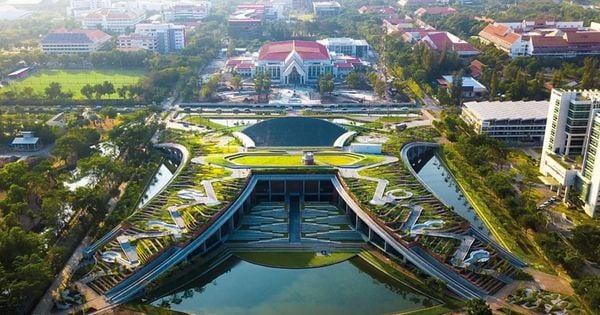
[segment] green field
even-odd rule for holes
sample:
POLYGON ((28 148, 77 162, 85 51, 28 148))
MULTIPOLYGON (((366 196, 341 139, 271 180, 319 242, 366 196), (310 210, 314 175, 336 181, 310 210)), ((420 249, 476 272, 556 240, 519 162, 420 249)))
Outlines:
MULTIPOLYGON (((144 75, 144 71, 132 70, 41 70, 20 81, 16 81, 10 85, 9 89, 16 91, 20 90, 26 87, 32 87, 35 94, 44 95, 44 89, 52 82, 57 82, 61 84, 63 92, 72 92, 74 99, 83 99, 85 98, 80 91, 83 86, 87 84, 95 85, 107 81, 112 83, 116 89, 124 85, 132 85, 137 83, 144 75)), ((107 96, 103 96, 103 99, 118 99, 119 97, 117 93, 107 96)))
MULTIPOLYGON (((255 153, 244 153, 246 154, 236 155, 229 157, 225 157, 225 160, 238 165, 261 166, 303 166, 302 155, 298 154, 255 153)), ((361 165, 369 164, 381 161, 383 158, 376 156, 368 156, 351 153, 327 153, 323 154, 315 153, 315 161, 316 165, 329 165, 338 166, 361 165)))

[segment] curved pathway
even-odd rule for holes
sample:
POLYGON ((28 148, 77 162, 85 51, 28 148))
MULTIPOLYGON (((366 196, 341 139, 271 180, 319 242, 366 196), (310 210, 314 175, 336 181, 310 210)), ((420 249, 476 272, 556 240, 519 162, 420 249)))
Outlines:
POLYGON ((393 163, 399 161, 398 157, 390 156, 384 156, 384 161, 374 164, 365 166, 358 168, 347 168, 339 167, 340 174, 344 177, 349 178, 355 178, 367 180, 377 182, 377 186, 375 190, 374 194, 370 203, 374 205, 384 205, 390 201, 388 198, 384 197, 385 189, 389 183, 388 180, 372 177, 360 175, 360 171, 367 169, 374 168, 385 165, 393 163))

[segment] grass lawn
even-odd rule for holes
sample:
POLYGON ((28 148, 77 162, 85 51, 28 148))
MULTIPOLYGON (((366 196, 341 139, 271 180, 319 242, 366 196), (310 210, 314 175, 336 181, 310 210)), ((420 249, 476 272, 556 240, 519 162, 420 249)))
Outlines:
MULTIPOLYGON (((61 84, 63 92, 73 92, 73 99, 83 99, 85 98, 80 91, 83 86, 87 84, 95 85, 107 81, 112 83, 116 89, 124 85, 129 85, 136 84, 144 75, 144 71, 132 70, 41 70, 28 77, 21 81, 16 82, 11 85, 10 89, 18 91, 26 87, 31 87, 36 94, 44 95, 44 89, 52 82, 57 82, 61 84)), ((104 99, 118 99, 119 97, 117 93, 107 96, 103 96, 104 99)))
POLYGON ((353 257, 358 253, 352 252, 339 252, 331 253, 327 256, 319 255, 313 252, 235 252, 235 255, 242 259, 252 263, 266 266, 284 268, 310 268, 330 265, 341 262, 353 257))
MULTIPOLYGON (((235 156, 230 159, 226 157, 224 160, 240 165, 265 166, 302 166, 302 155, 296 154, 289 155, 285 154, 270 154, 244 154, 240 156, 235 156)), ((345 153, 333 153, 323 154, 315 153, 315 160, 317 165, 323 165, 346 166, 355 164, 360 165, 364 165, 378 162, 383 160, 383 157, 345 153)), ((217 162, 215 159, 210 162, 217 162)))

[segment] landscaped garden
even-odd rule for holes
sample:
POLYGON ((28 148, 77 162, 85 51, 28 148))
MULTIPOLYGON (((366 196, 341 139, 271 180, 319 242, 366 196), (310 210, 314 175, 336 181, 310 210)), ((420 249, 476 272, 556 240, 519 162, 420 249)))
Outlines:
MULTIPOLYGON (((274 152, 261 152, 243 153, 224 156, 220 155, 209 156, 206 160, 211 163, 221 165, 237 165, 261 167, 278 167, 303 166, 303 155, 298 153, 274 152)), ((377 163, 383 161, 383 157, 374 155, 368 155, 340 152, 333 152, 314 152, 315 165, 326 166, 359 166, 377 163)))

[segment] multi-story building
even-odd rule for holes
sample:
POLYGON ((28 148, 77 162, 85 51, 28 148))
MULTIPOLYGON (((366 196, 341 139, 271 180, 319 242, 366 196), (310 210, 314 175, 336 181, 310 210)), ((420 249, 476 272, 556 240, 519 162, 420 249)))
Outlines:
POLYGON ((141 22, 145 19, 145 14, 128 9, 123 9, 106 8, 97 10, 86 15, 83 20, 83 27, 90 29, 100 29, 120 34, 132 32, 137 24, 141 22))
POLYGON ((476 133, 481 134, 486 134, 492 137, 508 142, 541 142, 545 134, 546 123, 549 105, 547 101, 508 101, 504 102, 498 101, 486 101, 482 102, 465 102, 462 109, 462 115, 463 120, 472 126, 476 133))
POLYGON ((469 43, 461 39, 455 35, 448 32, 431 31, 433 32, 428 32, 426 36, 422 38, 419 42, 427 45, 430 49, 435 50, 441 52, 445 50, 454 52, 460 57, 468 57, 478 55, 480 52, 473 46, 469 43))
POLYGON ((167 5, 162 8, 162 14, 163 18, 166 22, 187 21, 195 21, 202 20, 210 14, 211 4, 209 1, 201 1, 197 2, 179 2, 171 3, 167 5))
POLYGON ((70 0, 70 4, 67 10, 67 14, 71 16, 78 17, 82 17, 91 12, 104 8, 111 8, 111 0, 70 0))
POLYGON ((119 50, 142 50, 158 51, 158 38, 154 36, 134 33, 127 35, 122 35, 118 36, 117 41, 117 46, 119 50))
POLYGON ((99 30, 73 29, 68 30, 68 29, 61 28, 54 31, 45 36, 41 41, 42 51, 49 54, 67 54, 88 53, 99 50, 107 44, 110 40, 111 36, 99 30))
POLYGON ((598 203, 598 187, 600 183, 600 176, 593 176, 600 171, 597 167, 598 145, 598 113, 600 109, 600 90, 577 90, 569 91, 558 89, 554 89, 551 94, 547 123, 540 166, 540 171, 543 175, 551 177, 560 189, 565 188, 565 198, 572 187, 576 188, 585 204, 584 209, 588 215, 594 216, 598 203), (578 157, 583 158, 583 164, 577 163, 578 157), (596 195, 592 196, 595 190, 596 195))
POLYGON ((314 16, 318 18, 336 16, 340 13, 341 10, 341 6, 339 2, 335 1, 320 1, 312 3, 314 16))
POLYGON ((593 23, 588 27, 584 27, 581 21, 568 22, 540 20, 538 21, 525 21, 519 22, 493 23, 486 26, 479 34, 479 38, 485 43, 489 43, 506 52, 510 57, 527 56, 547 56, 570 57, 581 55, 596 55, 600 54, 600 25, 593 23))
POLYGON ((244 77, 253 77, 258 73, 269 73, 272 83, 283 85, 305 85, 316 84, 321 74, 330 73, 336 77, 343 77, 352 70, 362 68, 362 63, 360 59, 328 51, 326 47, 318 42, 292 40, 268 43, 262 46, 257 54, 230 58, 227 62, 225 67, 227 71, 233 71, 244 77))
MULTIPOLYGON (((179 51, 186 47, 186 38, 185 27, 182 25, 178 25, 170 23, 141 23, 136 25, 135 34, 149 36, 155 39, 155 42, 153 51, 161 53, 171 53, 179 51)), ((122 40, 127 41, 127 38, 122 38, 122 40)), ((146 41, 146 43, 150 43, 146 41)))
POLYGON ((362 58, 367 58, 370 49, 369 45, 366 40, 358 40, 350 38, 328 38, 321 40, 317 40, 317 42, 325 46, 328 50, 328 51, 355 57, 362 58))
POLYGON ((229 16, 228 23, 229 35, 238 38, 250 38, 260 36, 262 33, 262 28, 264 23, 269 20, 278 19, 278 12, 270 5, 260 4, 245 4, 237 6, 235 11, 229 16))

